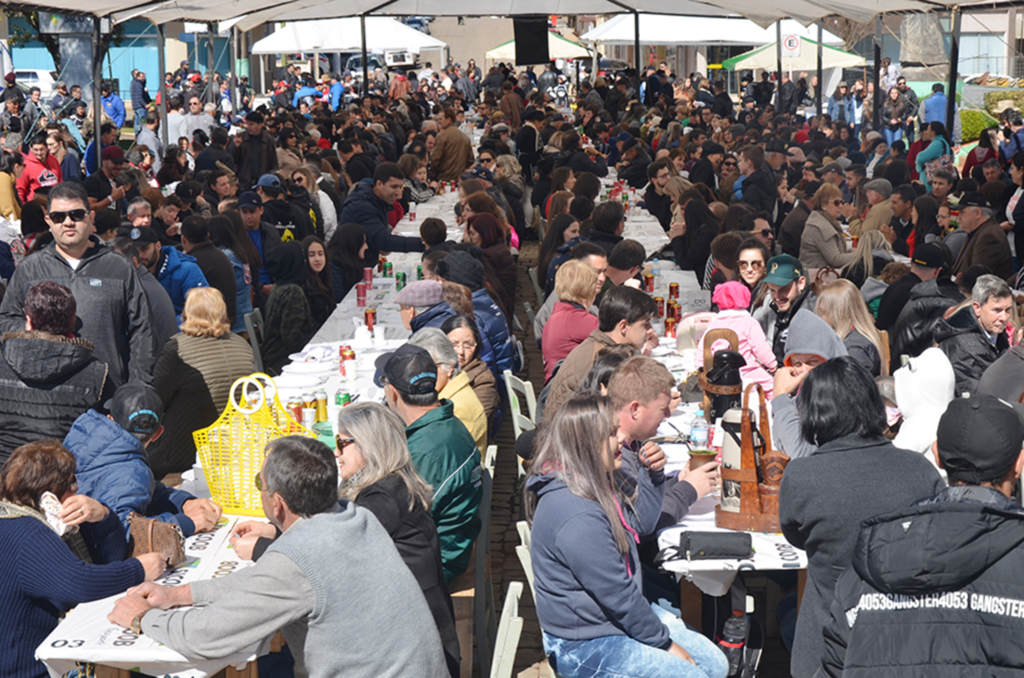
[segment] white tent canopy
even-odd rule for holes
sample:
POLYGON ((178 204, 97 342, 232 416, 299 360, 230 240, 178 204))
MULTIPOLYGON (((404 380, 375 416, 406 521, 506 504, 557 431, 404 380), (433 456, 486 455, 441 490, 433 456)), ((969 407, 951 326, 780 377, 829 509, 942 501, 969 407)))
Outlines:
MULTIPOLYGON (((317 21, 290 22, 278 25, 276 31, 253 44, 251 50, 252 54, 285 54, 303 52, 344 52, 361 50, 361 28, 359 18, 340 18, 317 21)), ((377 52, 394 49, 403 49, 416 54, 425 49, 443 49, 446 43, 389 17, 367 17, 366 22, 366 44, 369 51, 377 52)))
MULTIPOLYGON (((745 18, 690 17, 650 14, 640 14, 640 44, 671 45, 765 45, 777 39, 775 26, 766 29, 745 18)), ((626 15, 618 15, 597 26, 580 37, 581 40, 609 45, 633 45, 635 37, 634 17, 626 15)), ((782 35, 794 35, 817 39, 817 27, 805 27, 794 20, 783 20, 782 25, 782 35)), ((842 44, 841 39, 825 30, 823 36, 823 44, 842 44)))
MULTIPOLYGON (((723 67, 732 70, 745 70, 760 69, 773 70, 777 68, 778 61, 775 41, 724 61, 723 67)), ((809 71, 817 68, 817 42, 801 36, 801 44, 798 56, 783 56, 781 63, 784 71, 809 71)), ((823 44, 822 55, 822 65, 824 69, 841 68, 853 68, 866 65, 866 61, 862 56, 829 46, 823 44)))
MULTIPOLYGON (((591 56, 590 52, 583 46, 566 38, 555 32, 548 31, 548 49, 550 59, 586 58, 591 56)), ((515 40, 511 40, 490 50, 485 54, 485 58, 493 60, 504 61, 515 61, 516 47, 515 40)))

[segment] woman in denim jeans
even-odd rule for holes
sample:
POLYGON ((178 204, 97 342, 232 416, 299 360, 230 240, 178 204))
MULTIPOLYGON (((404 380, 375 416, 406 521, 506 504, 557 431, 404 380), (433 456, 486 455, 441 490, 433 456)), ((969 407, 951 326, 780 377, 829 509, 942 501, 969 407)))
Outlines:
MULTIPOLYGON (((660 514, 664 493, 663 456, 647 460, 641 450, 641 466, 635 483, 626 483, 620 471, 623 447, 618 438, 618 422, 607 398, 590 391, 572 397, 540 431, 525 497, 528 515, 532 517, 532 553, 538 619, 543 630, 544 647, 554 671, 564 678, 589 678, 593 676, 634 676, 638 678, 725 678, 728 668, 726 657, 710 640, 686 627, 680 619, 646 601, 642 594, 641 569, 637 551, 638 535, 652 532, 660 514)), ((643 406, 641 416, 651 416, 643 406)))

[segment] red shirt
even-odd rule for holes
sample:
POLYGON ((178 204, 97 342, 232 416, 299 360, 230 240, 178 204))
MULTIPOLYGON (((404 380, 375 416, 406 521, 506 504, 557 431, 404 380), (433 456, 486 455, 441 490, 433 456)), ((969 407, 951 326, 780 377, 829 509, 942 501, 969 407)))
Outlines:
POLYGON ((545 324, 542 335, 542 352, 545 363, 545 383, 550 381, 554 368, 559 361, 567 357, 569 353, 586 339, 594 330, 598 329, 599 319, 590 312, 570 303, 560 301, 555 304, 553 313, 545 324))
POLYGON ((45 163, 41 163, 35 156, 30 153, 25 156, 25 169, 17 181, 16 185, 18 196, 23 204, 32 200, 37 189, 44 187, 52 187, 63 181, 59 163, 53 155, 48 153, 45 163))

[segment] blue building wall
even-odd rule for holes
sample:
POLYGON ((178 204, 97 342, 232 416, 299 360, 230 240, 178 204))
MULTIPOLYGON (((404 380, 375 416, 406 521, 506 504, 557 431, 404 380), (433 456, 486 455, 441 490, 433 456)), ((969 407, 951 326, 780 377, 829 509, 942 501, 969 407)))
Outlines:
MULTIPOLYGON (((103 64, 103 78, 116 78, 119 82, 121 98, 130 102, 131 71, 137 69, 147 74, 147 88, 151 96, 155 96, 159 88, 160 80, 156 33, 153 25, 144 19, 125 22, 125 36, 120 46, 112 46, 103 64)), ((24 46, 11 48, 15 67, 19 69, 37 69, 54 70, 52 57, 41 42, 34 41, 24 46)), ((208 52, 208 39, 202 38, 197 42, 193 34, 181 34, 178 38, 188 43, 189 67, 204 74, 207 70, 208 52)), ((214 70, 226 75, 230 69, 230 51, 228 38, 214 38, 214 70)), ((75 83, 87 89, 91 88, 91 82, 68 82, 69 86, 75 83)), ((178 68, 178 63, 166 63, 167 70, 172 72, 178 68)), ((22 22, 22 26, 29 28, 23 19, 15 19, 12 23, 22 22)))

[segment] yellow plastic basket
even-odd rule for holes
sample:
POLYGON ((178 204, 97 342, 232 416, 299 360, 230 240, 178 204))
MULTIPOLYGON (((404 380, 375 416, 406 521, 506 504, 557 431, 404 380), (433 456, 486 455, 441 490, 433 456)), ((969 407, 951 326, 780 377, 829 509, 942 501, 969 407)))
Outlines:
POLYGON ((221 506, 225 513, 263 516, 259 490, 255 487, 255 478, 263 464, 265 447, 270 441, 289 435, 299 435, 316 438, 314 434, 289 417, 277 398, 275 385, 269 376, 257 373, 235 381, 230 390, 228 402, 224 411, 212 425, 193 433, 198 455, 213 500, 221 506))

